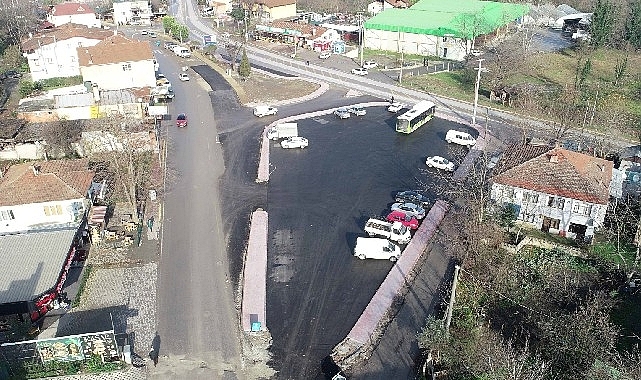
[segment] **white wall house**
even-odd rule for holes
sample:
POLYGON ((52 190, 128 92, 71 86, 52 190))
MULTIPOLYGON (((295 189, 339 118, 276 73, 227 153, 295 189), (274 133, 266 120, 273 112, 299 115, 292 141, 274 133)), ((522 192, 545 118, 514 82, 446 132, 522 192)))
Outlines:
POLYGON ((94 175, 93 171, 88 169, 88 160, 55 160, 16 164, 10 167, 0 180, 0 234, 44 229, 65 226, 78 226, 82 221, 90 205, 88 194, 94 175))
MULTIPOLYGON (((604 221, 609 202, 612 177, 613 162, 560 148, 555 148, 550 150, 502 172, 493 178, 491 197, 497 204, 507 204, 512 206, 519 221, 546 232, 557 234, 571 238, 578 238, 590 240, 596 231, 603 226, 604 221)), ((516 151, 506 151, 506 155, 514 156, 516 151)), ((524 146, 517 146, 522 151, 524 146)))
POLYGON ((374 15, 384 10, 394 8, 407 8, 407 3, 403 1, 387 0, 378 0, 372 2, 367 5, 367 10, 370 15, 374 15))
POLYGON ((116 25, 128 25, 126 24, 150 26, 151 24, 151 19, 153 16, 151 4, 149 1, 145 0, 131 1, 117 0, 113 0, 113 20, 116 25))
POLYGON ((66 2, 52 6, 47 18, 49 22, 56 26, 58 26, 69 23, 84 25, 91 28, 101 28, 101 22, 96 15, 95 11, 88 5, 83 3, 74 3, 66 2))
POLYGON ((91 47, 77 49, 79 58, 80 71, 84 81, 97 85, 100 90, 113 90, 133 88, 156 87, 156 82, 154 57, 148 41, 133 41, 117 34, 91 47))
POLYGON ((114 32, 96 28, 89 28, 84 25, 74 24, 65 24, 51 30, 33 35, 21 42, 22 53, 28 62, 33 82, 49 78, 79 76, 80 72, 78 60, 77 48, 93 46, 108 37, 113 36, 114 32))
POLYGON ((446 58, 453 60, 463 60, 468 53, 472 48, 472 41, 450 36, 441 36, 425 34, 419 34, 371 29, 365 29, 364 34, 364 47, 373 50, 381 50, 402 52, 405 54, 414 54, 424 56, 436 56, 446 58))

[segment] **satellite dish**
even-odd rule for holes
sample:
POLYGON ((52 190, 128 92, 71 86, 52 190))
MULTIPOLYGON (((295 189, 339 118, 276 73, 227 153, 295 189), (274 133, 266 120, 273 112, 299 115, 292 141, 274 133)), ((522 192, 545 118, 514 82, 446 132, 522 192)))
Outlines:
POLYGON ((632 181, 635 183, 639 182, 641 180, 641 176, 638 174, 634 174, 632 177, 632 181))

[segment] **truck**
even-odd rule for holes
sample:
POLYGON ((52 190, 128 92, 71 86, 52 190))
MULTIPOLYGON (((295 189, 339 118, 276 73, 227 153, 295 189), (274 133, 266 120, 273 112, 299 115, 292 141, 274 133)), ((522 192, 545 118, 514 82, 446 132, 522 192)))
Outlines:
POLYGON ((364 229, 367 234, 372 237, 382 237, 401 244, 407 244, 411 239, 411 235, 410 230, 399 222, 388 222, 373 218, 370 218, 366 223, 364 229))
POLYGON ((187 58, 191 57, 191 54, 189 49, 185 47, 178 45, 177 45, 173 47, 172 50, 176 55, 182 58, 187 58))
POLYGON ((278 110, 276 107, 273 107, 265 105, 260 105, 255 107, 253 112, 255 116, 260 117, 277 114, 278 110))
POLYGON ((382 259, 389 260, 393 262, 397 261, 401 254, 400 247, 387 239, 383 238, 358 237, 354 251, 354 256, 362 260, 367 258, 376 259, 382 259))
POLYGON ((298 137, 298 132, 297 123, 282 123, 272 127, 267 131, 267 138, 271 140, 276 140, 283 139, 291 137, 298 137))

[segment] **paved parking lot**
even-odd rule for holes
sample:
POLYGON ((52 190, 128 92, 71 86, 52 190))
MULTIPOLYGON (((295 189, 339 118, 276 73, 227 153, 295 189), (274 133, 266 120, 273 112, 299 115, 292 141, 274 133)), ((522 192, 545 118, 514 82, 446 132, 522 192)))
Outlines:
POLYGON ((309 148, 283 150, 273 141, 271 149, 271 173, 267 198, 269 215, 267 309, 267 325, 272 333, 275 368, 280 371, 279 379, 322 378, 321 362, 347 334, 392 266, 389 261, 359 260, 351 255, 357 236, 363 236, 362 227, 369 217, 384 215, 393 201, 393 194, 398 190, 419 188, 422 181, 428 185, 426 193, 433 199, 437 197, 436 185, 439 180, 434 171, 425 171, 425 158, 430 155, 440 155, 448 158, 463 157, 465 149, 448 146, 444 139, 447 130, 454 128, 471 132, 463 126, 437 118, 411 135, 401 135, 394 131, 395 115, 388 113, 384 107, 369 108, 366 116, 339 120, 330 115, 298 122, 300 135, 309 139, 309 148))

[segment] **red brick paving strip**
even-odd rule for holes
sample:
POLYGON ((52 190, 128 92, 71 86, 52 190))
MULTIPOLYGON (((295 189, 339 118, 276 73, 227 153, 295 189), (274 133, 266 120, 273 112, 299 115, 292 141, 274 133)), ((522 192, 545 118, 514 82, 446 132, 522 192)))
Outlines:
POLYGON ((245 265, 243 279, 243 291, 241 315, 242 325, 244 331, 251 331, 251 323, 250 316, 253 314, 258 316, 257 321, 261 323, 261 330, 266 330, 266 281, 267 259, 267 238, 268 216, 267 212, 259 209, 252 214, 250 232, 245 265))
POLYGON ((395 296, 401 293, 402 288, 405 286, 406 276, 413 271, 416 264, 423 253, 428 242, 432 237, 441 221, 444 217, 449 207, 445 201, 438 200, 431 209, 412 239, 405 249, 397 262, 392 268, 381 285, 348 335, 348 339, 364 344, 370 340, 378 324, 392 304, 395 296))

